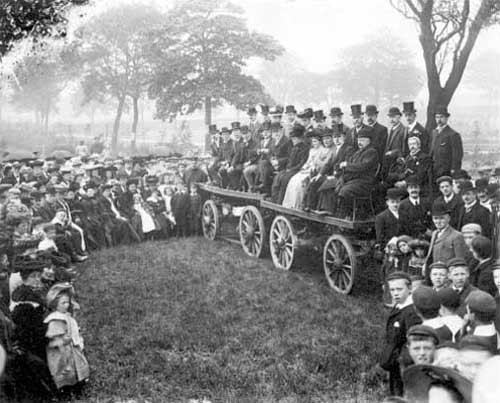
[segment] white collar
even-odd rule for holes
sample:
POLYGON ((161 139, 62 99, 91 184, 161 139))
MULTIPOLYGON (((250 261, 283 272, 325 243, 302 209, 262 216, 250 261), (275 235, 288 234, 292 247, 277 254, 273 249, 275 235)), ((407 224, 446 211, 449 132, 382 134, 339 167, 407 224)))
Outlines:
POLYGON ((493 323, 489 323, 491 324, 476 326, 474 330, 473 335, 486 337, 496 335, 496 330, 493 323))
POLYGON ((476 204, 477 200, 474 200, 473 202, 467 205, 464 205, 467 211, 468 210, 470 209, 476 204))
POLYGON ((422 324, 430 327, 434 329, 437 329, 444 326, 445 325, 441 317, 440 318, 439 316, 434 318, 426 320, 423 321, 422 324))
POLYGON ((416 203, 419 203, 420 205, 420 197, 416 199, 414 199, 410 197, 409 196, 409 200, 415 207, 416 203))
POLYGON ((455 194, 453 193, 451 193, 450 196, 446 197, 447 196, 443 196, 444 199, 446 203, 448 203, 454 198, 455 194))
POLYGON ((414 129, 417 124, 417 123, 416 119, 412 124, 408 126, 408 130, 411 131, 414 129))
POLYGON ((413 304, 412 295, 409 295, 407 299, 401 304, 396 304, 396 308, 400 309, 400 310, 408 306, 413 304))

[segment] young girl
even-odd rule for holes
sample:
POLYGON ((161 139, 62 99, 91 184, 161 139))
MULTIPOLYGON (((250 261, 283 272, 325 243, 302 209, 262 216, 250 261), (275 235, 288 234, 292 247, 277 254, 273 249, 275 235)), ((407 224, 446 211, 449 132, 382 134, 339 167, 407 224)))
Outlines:
POLYGON ((80 386, 89 379, 89 365, 83 353, 84 344, 83 339, 80 335, 78 325, 71 313, 76 304, 71 300, 74 293, 72 285, 68 283, 58 283, 51 287, 47 294, 47 301, 48 307, 51 312, 44 321, 47 325, 47 329, 46 336, 48 340, 47 351, 47 361, 51 375, 58 390, 70 387, 80 386))

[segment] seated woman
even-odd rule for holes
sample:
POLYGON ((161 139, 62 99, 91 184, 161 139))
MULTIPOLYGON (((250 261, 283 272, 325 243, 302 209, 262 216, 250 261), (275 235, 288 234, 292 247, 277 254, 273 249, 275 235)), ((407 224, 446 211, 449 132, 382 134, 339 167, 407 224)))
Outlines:
POLYGON ((158 229, 153 218, 154 214, 148 204, 143 201, 142 197, 139 193, 133 194, 133 209, 137 212, 140 217, 141 227, 140 225, 141 235, 147 239, 151 239, 159 228, 158 229))
POLYGON ((293 176, 288 183, 282 205, 286 207, 299 209, 303 208, 303 203, 306 189, 312 177, 314 177, 322 168, 326 162, 330 151, 321 144, 321 131, 316 129, 310 132, 308 136, 311 142, 311 147, 309 153, 309 157, 298 173, 293 176))

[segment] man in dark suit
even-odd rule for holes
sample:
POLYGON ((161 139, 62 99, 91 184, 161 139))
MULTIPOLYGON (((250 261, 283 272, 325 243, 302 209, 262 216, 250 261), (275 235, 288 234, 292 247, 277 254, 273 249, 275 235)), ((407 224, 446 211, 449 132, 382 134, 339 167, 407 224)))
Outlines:
POLYGON ((255 142, 259 142, 260 140, 260 134, 262 125, 261 123, 257 121, 257 109, 254 107, 250 107, 247 112, 249 119, 248 127, 252 138, 255 142))
POLYGON ((258 190, 266 194, 271 194, 271 186, 273 182, 273 171, 282 171, 287 164, 292 144, 289 138, 284 135, 284 131, 280 124, 271 124, 271 133, 273 144, 270 153, 270 158, 265 158, 260 160, 258 165, 259 167, 259 177, 260 185, 258 186, 258 190))
POLYGON ((390 170, 396 159, 401 158, 404 150, 405 134, 406 129, 401 122, 401 113, 398 107, 390 107, 388 115, 391 124, 387 140, 385 145, 380 178, 384 180, 388 177, 390 170))
POLYGON ((191 207, 190 204, 190 196, 184 184, 179 184, 177 191, 172 197, 171 202, 171 206, 172 212, 176 222, 175 227, 177 237, 185 237, 189 235, 189 215, 191 207))
POLYGON ((435 111, 435 119, 438 127, 433 132, 431 138, 431 154, 433 162, 433 174, 435 178, 445 175, 452 175, 457 171, 461 169, 463 154, 463 149, 461 135, 448 126, 449 114, 446 107, 437 107, 435 111))
POLYGON ((406 128, 406 134, 405 147, 403 155, 406 156, 408 155, 410 151, 407 142, 410 137, 417 137, 420 139, 421 147, 422 151, 427 154, 429 151, 429 134, 425 128, 421 124, 417 122, 416 112, 417 112, 414 106, 414 102, 403 102, 403 113, 408 126, 406 128))
POLYGON ((278 173, 275 177, 272 186, 272 192, 271 194, 273 202, 280 204, 282 203, 286 190, 287 185, 291 178, 293 176, 297 173, 307 160, 309 153, 309 146, 305 143, 304 138, 305 128, 301 125, 296 125, 290 134, 290 138, 293 144, 291 148, 288 160, 284 170, 278 173))
POLYGON ((478 289, 469 282, 470 274, 469 267, 463 258, 458 257, 447 260, 446 262, 449 274, 448 276, 451 283, 450 287, 459 294, 460 300, 460 305, 457 311, 457 314, 463 317, 466 313, 466 305, 467 297, 474 291, 478 289))
POLYGON ((459 213, 463 202, 462 198, 453 192, 453 181, 451 177, 447 176, 443 176, 438 178, 436 182, 439 188, 441 195, 436 198, 435 200, 445 204, 450 213, 450 225, 459 231, 462 227, 458 227, 459 213))
POLYGON ((231 166, 228 170, 228 176, 230 180, 230 185, 231 189, 240 190, 244 184, 242 181, 243 170, 247 165, 244 165, 251 160, 256 151, 256 145, 252 139, 247 126, 242 126, 240 131, 243 137, 241 142, 237 146, 231 166))
POLYGON ((362 110, 362 106, 359 104, 351 105, 351 116, 353 124, 353 127, 347 131, 346 138, 345 142, 355 150, 357 150, 358 145, 357 144, 357 137, 359 132, 366 126, 364 123, 364 114, 362 110))
POLYGON ((342 120, 343 114, 343 113, 340 107, 332 107, 330 111, 331 122, 331 126, 333 130, 335 126, 337 128, 336 129, 342 133, 347 134, 350 129, 347 125, 344 124, 342 120))
POLYGON ((411 282, 410 277, 407 273, 401 272, 394 272, 386 278, 392 299, 395 304, 391 310, 387 319, 385 328, 384 347, 379 362, 380 366, 385 370, 389 372, 389 391, 391 395, 403 396, 403 382, 402 382, 399 359, 406 343, 406 336, 409 329, 413 326, 421 323, 421 320, 416 313, 414 307, 411 295, 411 282))
POLYGON ((387 208, 376 216, 375 220, 376 240, 376 245, 378 245, 382 250, 393 237, 396 237, 402 234, 400 222, 400 216, 398 211, 402 195, 402 191, 396 188, 392 188, 387 190, 386 201, 387 208))
POLYGON ((382 162, 384 155, 385 150, 388 136, 388 131, 386 127, 377 122, 378 116, 379 111, 375 105, 367 105, 365 110, 366 120, 367 125, 373 128, 374 135, 373 138, 372 146, 377 150, 380 162, 382 162))
POLYGON ((406 182, 407 186, 408 198, 404 199, 399 206, 399 216, 401 229, 401 233, 408 235, 414 238, 419 238, 429 232, 432 225, 431 215, 430 211, 431 207, 430 202, 426 199, 420 197, 420 185, 415 177, 409 177, 406 182))
POLYGON ((217 177, 219 181, 221 187, 226 188, 229 183, 229 177, 228 179, 227 171, 231 164, 235 153, 235 146, 233 140, 230 138, 231 132, 228 128, 224 127, 221 130, 222 141, 220 147, 220 162, 218 166, 218 170, 215 177, 217 177))
POLYGON ((364 127, 358 134, 357 138, 358 146, 358 150, 346 161, 340 163, 339 167, 343 172, 341 180, 337 188, 338 203, 340 207, 339 216, 348 215, 353 205, 354 198, 369 196, 374 184, 379 164, 378 152, 371 143, 375 135, 373 128, 369 127, 364 127))
POLYGON ((490 211, 479 203, 476 196, 476 189, 470 180, 466 180, 462 184, 461 188, 462 192, 462 199, 464 203, 461 206, 458 213, 457 229, 461 229, 465 225, 471 223, 479 224, 481 226, 482 234, 490 239, 492 232, 492 219, 490 211))
POLYGON ((495 262, 491 257, 492 255, 492 244, 491 240, 484 236, 478 235, 471 241, 471 249, 474 256, 478 263, 470 272, 470 283, 481 290, 487 292, 493 296, 497 293, 497 288, 495 285, 492 268, 495 262))

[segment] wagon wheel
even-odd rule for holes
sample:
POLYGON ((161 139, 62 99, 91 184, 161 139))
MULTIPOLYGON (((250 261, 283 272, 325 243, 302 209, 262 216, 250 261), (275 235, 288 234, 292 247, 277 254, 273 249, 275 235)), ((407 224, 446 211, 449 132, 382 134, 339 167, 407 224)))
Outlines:
POLYGON ((266 234, 264 221, 258 209, 254 206, 246 206, 244 209, 240 217, 239 224, 239 229, 240 241, 243 249, 246 254, 252 257, 260 257, 262 253, 265 241, 266 234))
POLYGON ((351 292, 355 280, 356 272, 356 259, 354 250, 349 240, 343 236, 338 234, 333 234, 325 243, 323 254, 323 265, 326 277, 330 286, 338 292, 346 295, 351 292))
POLYGON ((202 228, 204 237, 210 240, 214 240, 217 236, 220 230, 219 212, 216 205, 214 201, 209 199, 204 203, 202 211, 202 228))
POLYGON ((297 239, 291 221, 283 216, 279 215, 275 217, 272 223, 269 236, 270 238, 270 251, 274 265, 277 268, 285 270, 289 270, 293 263, 297 239))

